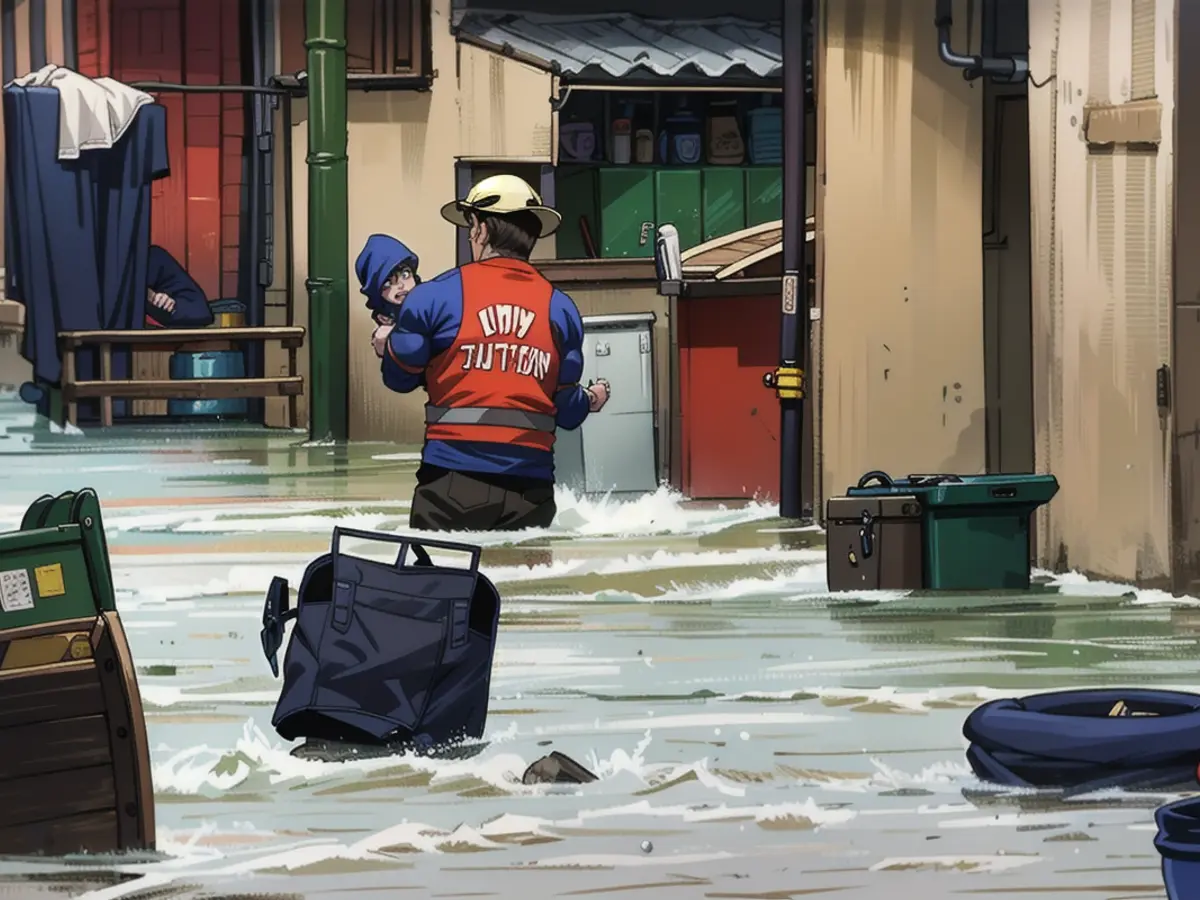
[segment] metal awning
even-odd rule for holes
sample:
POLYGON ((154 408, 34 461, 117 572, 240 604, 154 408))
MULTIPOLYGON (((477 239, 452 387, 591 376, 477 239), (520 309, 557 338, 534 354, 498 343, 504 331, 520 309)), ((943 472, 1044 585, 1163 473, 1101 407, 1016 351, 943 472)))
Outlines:
POLYGON ((638 78, 777 80, 782 76, 781 24, 728 17, 698 20, 658 20, 631 14, 563 15, 467 11, 455 27, 458 39, 537 65, 561 75, 567 83, 638 78))

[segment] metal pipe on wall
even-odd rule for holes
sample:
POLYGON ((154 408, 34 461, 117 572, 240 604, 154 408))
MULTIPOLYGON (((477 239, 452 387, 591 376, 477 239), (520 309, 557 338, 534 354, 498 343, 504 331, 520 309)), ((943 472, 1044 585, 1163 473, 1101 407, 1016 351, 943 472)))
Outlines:
POLYGON ((2 76, 4 85, 10 82, 16 77, 16 59, 17 49, 15 17, 16 0, 0 0, 0 44, 2 44, 2 76))
POLYGON ((809 313, 804 275, 806 248, 806 96, 809 25, 812 17, 812 0, 783 0, 783 202, 781 327, 779 368, 764 379, 765 384, 776 391, 780 404, 780 516, 789 519, 804 518, 803 441, 810 437, 803 433, 805 374, 802 368, 808 343, 809 313))
POLYGON ((308 176, 309 180, 308 231, 309 253, 307 288, 309 298, 310 394, 310 431, 312 439, 343 441, 348 438, 348 321, 349 259, 346 30, 346 0, 306 0, 306 28, 308 107, 308 176))
POLYGON ((77 4, 77 0, 62 0, 62 21, 64 66, 73 70, 78 70, 77 4))
POLYGON ((29 33, 30 65, 31 71, 41 70, 47 63, 47 47, 46 0, 29 0, 29 33))
MULTIPOLYGON (((271 189, 269 168, 271 148, 272 96, 255 93, 243 97, 244 132, 242 154, 244 176, 241 191, 238 294, 245 300, 246 324, 253 327, 265 325, 265 308, 266 290, 270 283, 270 261, 266 244, 266 207, 271 189)), ((265 6, 262 0, 240 0, 242 72, 254 86, 266 86, 268 47, 264 44, 265 6)), ((265 370, 265 349, 261 344, 251 343, 245 349, 247 373, 252 377, 263 377, 265 370)), ((266 402, 256 397, 250 404, 250 419, 264 422, 266 402)))

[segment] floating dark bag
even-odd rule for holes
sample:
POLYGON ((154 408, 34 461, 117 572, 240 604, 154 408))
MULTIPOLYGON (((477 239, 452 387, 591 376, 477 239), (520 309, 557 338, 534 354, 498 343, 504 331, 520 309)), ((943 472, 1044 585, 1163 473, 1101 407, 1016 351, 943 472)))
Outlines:
POLYGON ((282 691, 271 722, 283 739, 307 738, 358 744, 407 744, 430 747, 468 738, 481 739, 485 726, 500 605, 499 593, 489 579, 478 571, 481 549, 477 546, 334 528, 331 552, 311 562, 302 578, 295 611, 289 609, 288 581, 274 577, 266 598, 261 635, 264 653, 276 676, 285 621, 296 618, 284 660, 282 691), (394 565, 342 554, 339 547, 342 537, 398 544, 394 565), (434 566, 425 548, 437 548, 470 555, 469 568, 434 566))
POLYGON ((1012 787, 1061 788, 1079 794, 1103 789, 1150 790, 1194 787, 1200 758, 1200 695, 1159 689, 1106 689, 1062 690, 1015 699, 994 700, 977 707, 967 718, 962 731, 970 743, 966 758, 979 779, 1012 787))

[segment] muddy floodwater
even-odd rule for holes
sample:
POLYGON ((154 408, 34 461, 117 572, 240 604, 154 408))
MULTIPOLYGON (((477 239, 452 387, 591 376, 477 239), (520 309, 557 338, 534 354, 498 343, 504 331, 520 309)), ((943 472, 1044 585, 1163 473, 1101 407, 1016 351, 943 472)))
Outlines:
POLYGON ((278 689, 258 645, 263 593, 275 574, 297 583, 307 561, 327 549, 332 525, 404 531, 417 454, 392 446, 303 447, 301 435, 241 429, 38 435, 18 402, 0 402, 0 529, 16 528, 25 506, 39 494, 92 486, 102 495, 121 613, 137 663, 153 756, 159 854, 144 858, 0 860, 0 897, 201 898, 581 897, 744 898, 872 898, 1018 895, 1024 898, 1162 898, 1151 810, 1170 796, 1112 792, 1060 802, 982 788, 966 767, 961 727, 965 715, 984 699, 1066 687, 1125 685, 1196 686, 1200 608, 1193 602, 1064 575, 1021 597, 831 596, 825 588, 822 533, 786 528, 770 507, 701 508, 665 491, 627 503, 559 495, 559 521, 547 532, 475 536, 504 599, 485 751, 467 760, 398 759, 326 764, 296 759, 269 724, 278 689), (525 766, 552 749, 572 755, 600 777, 586 786, 521 786, 525 766))

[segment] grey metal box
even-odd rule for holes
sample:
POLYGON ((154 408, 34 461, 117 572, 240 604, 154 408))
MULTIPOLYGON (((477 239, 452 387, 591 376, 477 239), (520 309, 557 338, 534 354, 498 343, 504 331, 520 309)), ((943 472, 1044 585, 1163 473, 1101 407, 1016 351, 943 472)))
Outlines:
POLYGON ((556 482, 578 492, 592 494, 628 494, 653 492, 658 487, 654 409, 654 361, 652 335, 654 312, 583 317, 584 382, 606 379, 613 391, 607 405, 598 413, 590 415, 578 430, 558 430, 555 445, 556 482))

